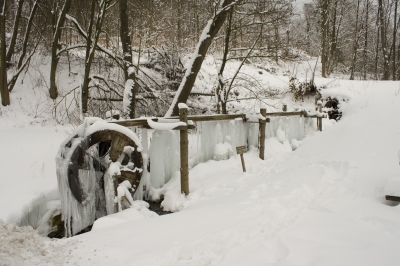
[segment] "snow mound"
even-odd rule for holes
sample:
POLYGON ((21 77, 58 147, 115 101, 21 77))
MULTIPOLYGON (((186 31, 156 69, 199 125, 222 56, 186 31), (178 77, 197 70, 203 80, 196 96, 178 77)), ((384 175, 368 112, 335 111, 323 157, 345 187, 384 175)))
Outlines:
POLYGON ((50 260, 56 263, 48 263, 54 265, 60 265, 61 262, 55 262, 57 260, 62 258, 56 258, 59 256, 55 256, 54 252, 57 251, 56 247, 56 243, 44 237, 39 236, 37 232, 31 227, 19 227, 14 224, 7 224, 0 220, 0 265, 46 265, 50 260))
POLYGON ((112 226, 120 224, 134 221, 159 216, 154 212, 149 210, 149 203, 142 201, 138 200, 134 201, 131 207, 120 212, 103 217, 95 221, 93 225, 92 230, 93 231, 112 226))

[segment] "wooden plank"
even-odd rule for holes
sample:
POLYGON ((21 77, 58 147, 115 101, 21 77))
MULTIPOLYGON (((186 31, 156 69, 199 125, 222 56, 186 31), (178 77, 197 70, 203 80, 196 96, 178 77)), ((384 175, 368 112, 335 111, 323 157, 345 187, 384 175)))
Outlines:
MULTIPOLYGON (((183 193, 186 195, 190 194, 189 193, 189 165, 188 160, 189 156, 188 141, 188 131, 186 126, 186 129, 180 130, 180 162, 181 184, 181 193, 183 193)), ((180 120, 182 122, 188 123, 187 110, 187 108, 179 108, 180 120)))
MULTIPOLYGON (((189 125, 187 126, 179 126, 172 129, 173 130, 183 130, 192 129, 196 129, 196 126, 194 125, 189 125)), ((152 128, 148 125, 144 125, 141 127, 148 129, 154 129, 152 128)))
POLYGON ((194 122, 209 121, 231 120, 232 120, 240 118, 244 120, 246 120, 246 115, 244 114, 229 114, 227 115, 212 115, 194 116, 188 116, 188 119, 194 121, 194 122))
POLYGON ((273 116, 293 116, 298 115, 303 116, 307 113, 304 111, 297 111, 295 112, 280 112, 266 113, 267 118, 269 116, 275 117, 273 116))
POLYGON ((387 195, 385 196, 386 200, 391 201, 393 201, 400 202, 400 198, 399 196, 387 195))

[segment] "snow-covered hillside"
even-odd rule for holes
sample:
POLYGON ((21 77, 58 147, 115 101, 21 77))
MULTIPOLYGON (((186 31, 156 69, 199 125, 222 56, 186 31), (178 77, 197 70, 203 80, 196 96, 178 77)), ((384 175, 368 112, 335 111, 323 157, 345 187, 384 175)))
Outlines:
MULTIPOLYGON (((190 194, 188 198, 178 197, 175 202, 182 205, 181 212, 162 216, 143 215, 137 219, 99 229, 73 238, 60 240, 47 240, 26 229, 0 224, 0 261, 6 265, 59 265, 63 264, 92 265, 396 265, 400 259, 397 248, 400 243, 400 206, 393 206, 384 200, 384 187, 388 179, 400 176, 397 152, 400 147, 400 91, 398 82, 374 82, 317 80, 330 86, 331 94, 346 96, 348 102, 342 104, 343 118, 338 123, 310 136, 294 151, 287 149, 274 139, 267 140, 266 161, 259 160, 255 149, 245 154, 247 172, 242 174, 239 156, 225 161, 210 161, 196 166, 190 172, 190 194)), ((9 113, 1 117, 1 125, 3 154, 1 162, 1 219, 7 219, 14 209, 19 208, 26 197, 33 197, 37 192, 53 188, 56 181, 50 177, 54 167, 53 157, 64 134, 52 128, 22 124, 9 113)))

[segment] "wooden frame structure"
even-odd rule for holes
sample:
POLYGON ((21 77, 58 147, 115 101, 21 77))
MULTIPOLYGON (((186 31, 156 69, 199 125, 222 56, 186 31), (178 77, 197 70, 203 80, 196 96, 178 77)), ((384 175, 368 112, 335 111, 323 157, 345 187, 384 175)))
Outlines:
MULTIPOLYGON (((245 114, 233 114, 211 115, 200 115, 188 116, 187 113, 188 112, 187 107, 183 108, 179 108, 179 117, 175 116, 166 118, 150 118, 157 123, 159 120, 172 119, 187 124, 184 126, 178 126, 172 129, 175 130, 180 130, 180 152, 181 156, 180 161, 181 165, 180 169, 181 177, 181 192, 188 196, 189 192, 189 162, 188 133, 188 129, 195 129, 193 122, 218 121, 240 119, 244 122, 248 121, 245 114)), ((292 116, 302 116, 317 119, 317 129, 322 132, 322 119, 327 116, 321 113, 322 108, 318 108, 319 113, 315 114, 311 114, 306 111, 287 112, 287 105, 283 105, 283 112, 275 112, 267 113, 265 108, 260 108, 260 113, 263 118, 260 118, 258 122, 252 122, 255 123, 259 123, 259 158, 264 160, 265 144, 265 135, 266 123, 271 122, 269 117, 292 116)), ((139 118, 137 119, 132 119, 120 121, 112 121, 108 122, 128 127, 139 126, 147 128, 151 128, 146 120, 149 118, 139 118)))

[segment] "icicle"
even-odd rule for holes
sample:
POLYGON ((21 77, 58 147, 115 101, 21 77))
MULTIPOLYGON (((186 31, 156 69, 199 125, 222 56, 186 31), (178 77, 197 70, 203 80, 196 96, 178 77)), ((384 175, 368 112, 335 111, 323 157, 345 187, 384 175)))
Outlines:
POLYGON ((179 136, 179 131, 167 130, 169 131, 156 131, 153 133, 152 142, 150 148, 150 156, 151 160, 150 165, 150 177, 151 185, 155 188, 160 188, 169 181, 173 173, 179 170, 180 164, 179 136))

